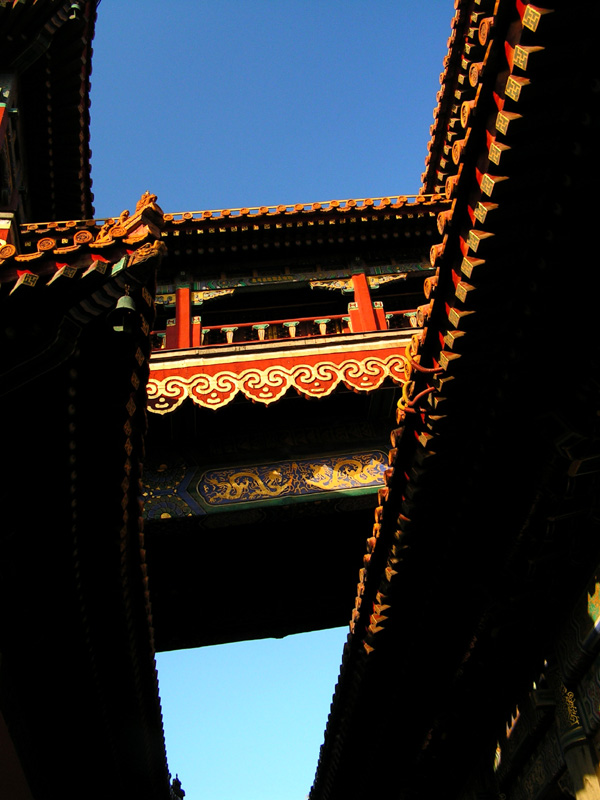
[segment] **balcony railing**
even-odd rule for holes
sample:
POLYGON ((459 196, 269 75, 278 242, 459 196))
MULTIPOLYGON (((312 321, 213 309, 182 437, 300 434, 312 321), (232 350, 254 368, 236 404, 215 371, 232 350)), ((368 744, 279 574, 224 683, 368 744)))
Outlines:
MULTIPOLYGON (((201 325, 200 317, 192 318, 192 345, 198 347, 219 347, 238 344, 245 345, 266 341, 277 341, 324 336, 333 336, 353 333, 351 315, 331 315, 327 317, 298 317, 294 319, 273 320, 225 325, 201 325)), ((388 312, 380 315, 382 330, 403 329, 416 327, 416 309, 388 312)), ((168 345, 168 329, 156 330, 151 333, 153 350, 172 349, 168 345)))

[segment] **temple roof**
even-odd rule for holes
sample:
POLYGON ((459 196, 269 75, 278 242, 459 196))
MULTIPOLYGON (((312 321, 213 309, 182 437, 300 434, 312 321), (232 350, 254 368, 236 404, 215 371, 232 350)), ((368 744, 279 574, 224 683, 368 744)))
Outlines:
POLYGON ((540 673, 562 615, 598 558, 597 525, 575 524, 567 509, 583 520, 593 513, 594 496, 581 472, 583 462, 597 452, 595 410, 598 362, 589 345, 595 340, 593 303, 578 274, 567 266, 593 233, 593 199, 585 173, 594 153, 594 135, 600 122, 592 19, 583 28, 567 9, 548 10, 519 1, 457 2, 422 191, 445 191, 452 207, 437 217, 443 241, 431 251, 436 274, 429 284, 430 303, 424 308, 425 330, 413 339, 414 373, 399 406, 386 478, 360 573, 347 643, 311 798, 317 800, 385 793, 392 785, 397 798, 456 796, 474 768, 492 766, 496 740, 514 707, 540 673), (577 343, 559 335, 557 324, 569 308, 577 320, 577 343), (559 365, 569 363, 568 378, 559 365), (568 391, 556 391, 565 379, 568 391))
POLYGON ((10 244, 0 249, 0 311, 2 318, 0 357, 0 405, 4 419, 13 421, 21 431, 5 449, 11 468, 1 484, 3 511, 3 578, 0 589, 6 620, 2 633, 3 715, 34 797, 49 796, 69 781, 91 795, 170 797, 154 652, 153 631, 142 528, 139 519, 139 464, 146 424, 145 399, 149 351, 148 332, 154 316, 153 294, 156 270, 165 248, 152 234, 148 206, 142 204, 117 233, 90 247, 91 235, 65 247, 42 236, 31 254, 18 255, 10 244), (57 738, 56 718, 68 720, 57 738), (64 753, 73 760, 65 767, 64 753))
POLYGON ((427 196, 420 195, 399 195, 386 197, 332 200, 306 203, 284 204, 226 209, 176 212, 165 214, 166 221, 184 222, 194 219, 226 219, 230 217, 248 217, 298 214, 302 212, 336 211, 343 212, 361 211, 366 212, 372 209, 383 209, 396 210, 406 206, 427 204, 444 199, 433 195, 427 196))
POLYGON ((91 168, 89 96, 92 47, 97 1, 93 0, 77 3, 60 0, 26 0, 26 2, 0 2, 0 28, 2 32, 2 46, 0 54, 0 72, 5 76, 18 75, 18 84, 11 89, 9 103, 17 108, 23 137, 21 152, 26 159, 29 214, 34 219, 80 218, 92 216, 91 168))
POLYGON ((401 196, 284 205, 165 214, 162 235, 172 257, 166 263, 158 281, 163 284, 192 280, 213 270, 217 276, 224 272, 230 277, 255 267, 261 275, 265 270, 293 271, 303 264, 308 268, 332 268, 339 265, 354 266, 382 263, 394 263, 401 241, 404 260, 430 269, 426 254, 437 235, 435 224, 438 211, 449 207, 442 195, 401 196))

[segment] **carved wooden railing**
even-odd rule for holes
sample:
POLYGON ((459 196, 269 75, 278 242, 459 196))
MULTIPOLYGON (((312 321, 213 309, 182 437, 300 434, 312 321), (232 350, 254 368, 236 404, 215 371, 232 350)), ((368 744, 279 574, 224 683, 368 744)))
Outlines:
MULTIPOLYGON (((196 346, 207 347, 217 347, 235 344, 246 345, 264 341, 270 341, 306 338, 318 336, 333 336, 353 333, 351 315, 330 315, 326 317, 313 316, 255 322, 233 323, 229 325, 202 325, 200 316, 193 318, 192 325, 199 326, 195 338, 196 346)), ((381 306, 379 317, 381 323, 379 329, 386 330, 416 327, 416 309, 404 310, 384 313, 381 306)), ((154 351, 167 349, 167 329, 152 331, 152 343, 154 351)))

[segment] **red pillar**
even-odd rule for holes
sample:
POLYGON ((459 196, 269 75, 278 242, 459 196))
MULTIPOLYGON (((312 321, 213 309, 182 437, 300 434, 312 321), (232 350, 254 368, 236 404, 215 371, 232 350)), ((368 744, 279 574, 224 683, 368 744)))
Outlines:
POLYGON ((354 291, 354 303, 350 303, 348 308, 351 319, 353 332, 358 332, 375 331, 379 329, 372 303, 366 275, 363 273, 353 274, 352 278, 354 291))
POLYGON ((177 348, 189 348, 191 345, 191 303, 190 288, 186 286, 176 288, 176 332, 177 348))
POLYGON ((171 318, 166 320, 166 332, 165 349, 168 350, 176 349, 178 345, 177 344, 177 334, 176 319, 171 318))
POLYGON ((382 301, 374 301, 373 306, 377 322, 377 330, 387 330, 388 326, 384 308, 382 301))

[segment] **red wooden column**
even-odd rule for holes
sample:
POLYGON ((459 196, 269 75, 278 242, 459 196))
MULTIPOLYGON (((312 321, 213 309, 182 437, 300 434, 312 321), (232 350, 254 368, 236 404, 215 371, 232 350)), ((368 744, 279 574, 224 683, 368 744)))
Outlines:
POLYGON ((384 308, 383 302, 379 301, 375 301, 373 304, 374 312, 376 317, 378 330, 387 330, 388 326, 384 308))
POLYGON ((169 318, 166 322, 166 330, 165 349, 168 350, 177 349, 177 335, 176 318, 169 318))
POLYGON ((181 286, 176 289, 176 348, 189 348, 191 345, 191 295, 189 286, 181 286))
POLYGON ((191 332, 192 330, 192 342, 191 340, 192 347, 200 347, 202 343, 202 333, 201 316, 193 316, 192 319, 191 332))
POLYGON ((352 331, 357 332, 375 331, 379 329, 378 322, 376 318, 365 273, 359 273, 352 276, 354 292, 354 302, 349 304, 348 308, 350 316, 352 331))

